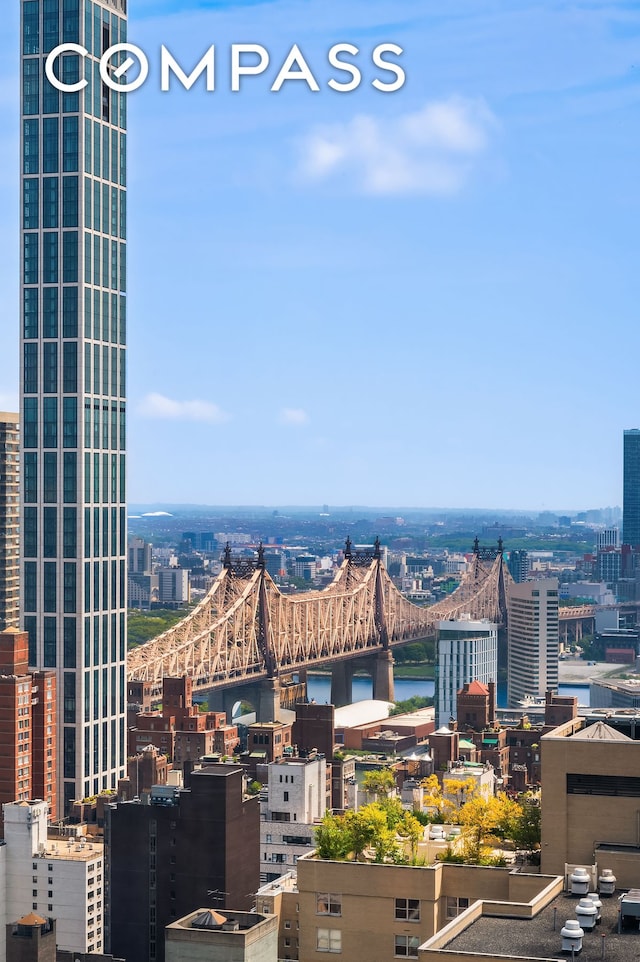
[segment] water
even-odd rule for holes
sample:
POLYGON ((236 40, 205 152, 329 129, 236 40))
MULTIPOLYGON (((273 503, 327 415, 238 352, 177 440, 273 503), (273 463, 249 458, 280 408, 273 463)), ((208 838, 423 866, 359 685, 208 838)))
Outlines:
MULTIPOLYGON (((424 697, 433 697, 435 686, 434 679, 404 678, 400 679, 396 678, 394 683, 396 701, 403 701, 415 696, 424 697)), ((331 696, 331 679, 329 675, 320 675, 308 674, 308 697, 321 704, 328 702, 331 696)), ((558 694, 566 696, 577 696, 579 705, 589 707, 590 703, 590 690, 588 685, 564 685, 560 684, 558 690, 558 694)), ((355 676, 353 680, 352 692, 354 701, 358 701, 373 698, 371 678, 364 676, 355 676)), ((499 683, 497 691, 498 707, 506 707, 506 683, 499 683)))

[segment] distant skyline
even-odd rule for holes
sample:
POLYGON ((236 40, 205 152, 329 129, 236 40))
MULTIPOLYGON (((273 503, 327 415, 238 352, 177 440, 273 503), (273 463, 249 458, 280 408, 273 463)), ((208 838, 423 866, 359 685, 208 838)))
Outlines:
MULTIPOLYGON (((421 0, 266 0, 262 1, 130 0, 128 38, 150 54, 150 83, 129 98, 129 502, 136 504, 299 505, 326 504, 463 507, 539 512, 570 503, 577 510, 622 503, 622 431, 640 424, 637 390, 640 187, 640 9, 626 0, 421 0), (157 60, 161 42, 190 69, 210 43, 216 44, 224 71, 229 43, 262 43, 272 54, 272 68, 233 95, 222 77, 217 91, 158 93, 157 60), (357 44, 366 83, 348 95, 329 91, 326 51, 336 41, 357 44), (370 50, 383 40, 402 45, 407 84, 393 95, 371 89, 370 50), (298 43, 321 83, 321 91, 267 89, 292 43, 298 43)), ((0 38, 0 285, 3 313, 0 329, 0 410, 16 410, 18 382, 18 1, 9 0, 0 38)))

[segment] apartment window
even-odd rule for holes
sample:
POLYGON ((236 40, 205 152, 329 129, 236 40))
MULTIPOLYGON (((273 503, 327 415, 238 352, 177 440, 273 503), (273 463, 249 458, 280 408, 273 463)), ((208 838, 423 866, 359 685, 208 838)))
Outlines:
POLYGON ((318 928, 317 933, 316 950, 320 952, 341 953, 341 931, 336 929, 318 928))
POLYGON ((417 936, 395 935, 394 938, 395 942, 394 953, 395 957, 403 957, 418 958, 418 948, 420 940, 417 936))
POLYGON ((342 898, 341 894, 329 893, 316 893, 316 914, 321 915, 341 916, 341 902, 342 898))
POLYGON ((395 919, 401 921, 420 921, 420 900, 416 899, 401 899, 395 899, 395 919))
POLYGON ((447 919, 452 919, 456 917, 469 906, 469 899, 461 897, 446 897, 446 914, 447 919))
POLYGON ((287 802, 289 801, 289 793, 290 792, 286 791, 282 794, 284 794, 284 801, 287 802))

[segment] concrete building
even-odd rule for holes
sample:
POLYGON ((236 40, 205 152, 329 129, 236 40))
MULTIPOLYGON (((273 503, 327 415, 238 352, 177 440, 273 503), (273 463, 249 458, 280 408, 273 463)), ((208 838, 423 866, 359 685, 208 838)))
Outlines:
POLYGON ((640 546, 640 430, 636 429, 624 430, 623 443, 623 544, 634 547, 640 546))
POLYGON ((30 911, 14 923, 6 923, 6 962, 56 962, 56 945, 55 920, 45 918, 30 911))
POLYGON ((48 806, 41 801, 21 801, 4 805, 5 843, 0 849, 4 889, 0 902, 4 916, 2 927, 9 920, 22 918, 28 910, 46 918, 57 919, 56 940, 60 948, 81 952, 101 952, 104 945, 103 919, 105 886, 102 843, 93 839, 88 840, 80 833, 63 838, 47 838, 48 806))
POLYGON ((436 726, 441 727, 449 724, 451 718, 456 718, 457 706, 457 693, 466 684, 475 680, 485 685, 496 681, 498 651, 497 626, 487 620, 474 621, 469 616, 455 620, 438 622, 437 656, 435 690, 436 726))
MULTIPOLYGON (((73 799, 115 787, 125 767, 126 542, 126 108, 126 94, 104 93, 98 70, 103 50, 127 37, 126 0, 91 0, 85 4, 21 3, 21 274, 21 462, 23 512, 21 613, 30 638, 30 665, 57 671, 59 811, 66 811, 73 799), (84 92, 61 93, 43 81, 45 53, 63 37, 87 48, 85 63, 89 84, 84 92)), ((73 76, 75 63, 69 58, 66 77, 73 76)))
POLYGON ((167 925, 193 911, 194 906, 213 903, 222 912, 227 904, 249 910, 259 883, 259 799, 245 795, 243 769, 233 765, 214 765, 190 774, 185 790, 164 785, 152 790, 149 805, 135 801, 115 804, 106 808, 105 835, 110 902, 110 914, 107 920, 107 950, 128 960, 164 961, 164 930, 167 925))
POLYGON ((640 876, 640 854, 638 830, 638 797, 640 793, 640 743, 602 721, 598 721, 577 731, 575 721, 542 736, 542 824, 541 871, 564 875, 568 865, 597 866, 613 869, 619 888, 635 887, 640 876))
MULTIPOLYGON (((53 819, 56 814, 56 676, 54 671, 35 672, 28 669, 28 635, 14 627, 0 633, 0 804, 40 797, 49 805, 49 816, 53 819)), ((0 834, 2 830, 2 819, 0 815, 0 834)))
POLYGON ((158 587, 158 600, 161 605, 177 606, 189 604, 190 598, 189 570, 176 567, 157 569, 158 587))
POLYGON ((590 684, 590 705, 592 709, 604 708, 621 709, 640 709, 640 680, 628 679, 626 680, 593 680, 590 684))
POLYGON ((229 910, 223 913, 207 908, 201 908, 168 925, 165 931, 165 962, 278 962, 278 916, 229 910))
POLYGON ((19 573, 20 569, 19 526, 20 516, 19 497, 19 419, 17 414, 0 412, 0 632, 8 627, 19 627, 19 573))
POLYGON ((558 681, 559 634, 558 629, 558 581, 554 577, 511 586, 508 599, 508 707, 516 707, 528 698, 544 698, 546 691, 557 691, 558 681))
POLYGON ((260 850, 260 883, 270 882, 294 868, 300 856, 309 852, 315 847, 315 828, 326 812, 328 791, 327 776, 327 765, 324 756, 314 752, 306 757, 284 757, 268 765, 268 779, 266 792, 261 793, 260 850))
POLYGON ((148 575, 152 573, 152 544, 144 541, 142 538, 131 538, 128 544, 128 570, 129 574, 139 574, 148 575))

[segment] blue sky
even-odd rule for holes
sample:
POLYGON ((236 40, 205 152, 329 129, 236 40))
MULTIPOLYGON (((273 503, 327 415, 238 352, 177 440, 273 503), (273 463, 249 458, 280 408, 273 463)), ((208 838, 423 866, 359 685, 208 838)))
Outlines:
MULTIPOLYGON (((580 508, 621 503, 622 429, 640 425, 638 308, 640 224, 640 4, 602 0, 285 0, 225 3, 162 0, 131 0, 129 38, 148 53, 152 68, 146 86, 129 97, 129 500, 226 504, 346 504, 526 508, 580 508), (217 44, 217 90, 159 93, 159 46, 163 43, 190 69, 211 42, 217 44), (246 79, 239 94, 228 90, 229 44, 250 42, 265 45, 273 60, 267 75, 246 79), (340 41, 359 46, 362 86, 346 95, 328 89, 327 48, 340 41), (406 86, 390 95, 372 89, 371 49, 386 41, 402 45, 406 86), (322 89, 316 94, 293 82, 270 94, 269 85, 292 44, 299 44, 322 89)), ((17 235, 18 213, 17 0, 11 0, 8 26, 0 35, 0 291, 0 408, 17 404, 17 235)))

